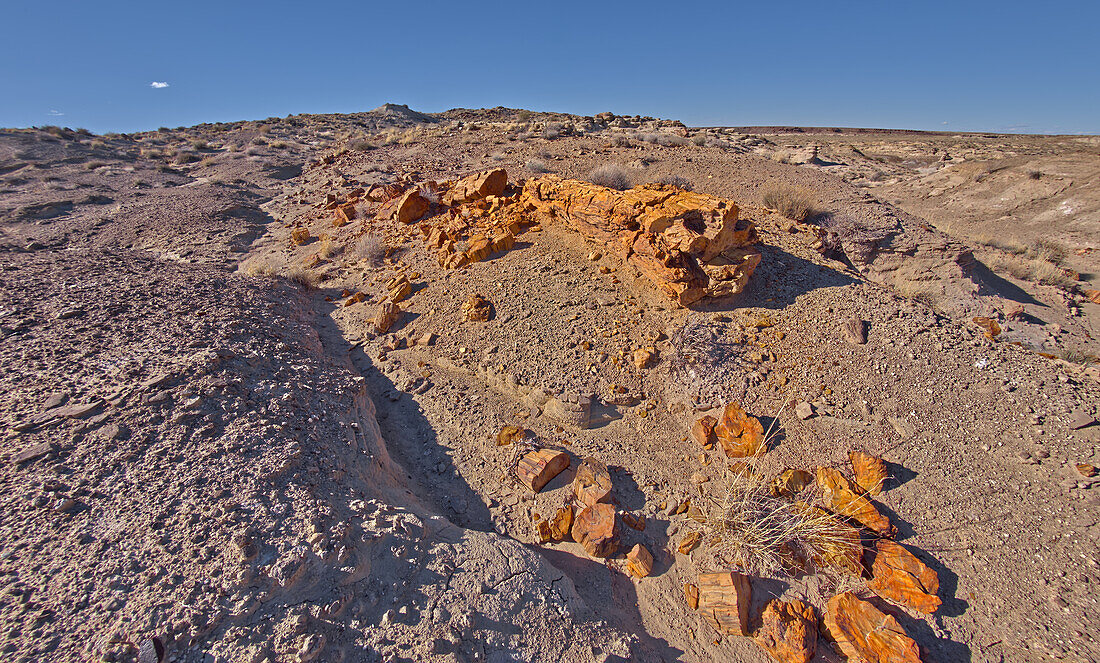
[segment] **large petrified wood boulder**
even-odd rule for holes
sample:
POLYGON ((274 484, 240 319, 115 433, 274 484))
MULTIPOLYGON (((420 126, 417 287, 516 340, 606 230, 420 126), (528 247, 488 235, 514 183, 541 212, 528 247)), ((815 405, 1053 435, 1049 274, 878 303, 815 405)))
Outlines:
POLYGON ((545 222, 563 222, 587 237, 608 246, 620 245, 626 259, 678 303, 688 305, 706 296, 718 296, 740 292, 760 260, 760 253, 750 246, 758 242, 755 226, 750 222, 738 219, 739 210, 734 202, 665 185, 651 184, 620 191, 580 181, 546 176, 526 181, 520 201, 545 222))
POLYGON ((822 499, 827 508, 833 512, 856 521, 880 535, 892 537, 896 531, 888 518, 879 511, 858 486, 834 468, 819 467, 816 476, 818 486, 822 492, 822 499))
POLYGON ((598 503, 581 510, 575 517, 572 528, 572 538, 583 546, 588 554, 594 557, 606 558, 614 554, 618 550, 619 527, 615 509, 612 505, 604 503, 598 503))
POLYGON ((581 464, 578 469, 572 485, 572 489, 578 501, 586 506, 590 506, 599 502, 605 502, 609 499, 612 487, 610 475, 606 465, 597 459, 593 458, 586 458, 581 464))
POLYGON ((774 600, 769 602, 761 615, 761 626, 754 636, 754 640, 769 653, 771 657, 780 663, 808 663, 814 657, 818 632, 817 619, 811 606, 800 600, 794 599, 790 601, 774 600))
POLYGON ((880 540, 876 544, 875 557, 871 567, 872 578, 868 585, 870 589, 881 597, 901 604, 928 614, 934 613, 943 602, 938 596, 939 582, 936 572, 923 563, 904 547, 892 541, 880 540))
POLYGON ((443 197, 444 204, 451 206, 480 200, 490 196, 500 196, 504 191, 507 185, 507 172, 503 169, 492 170, 468 176, 458 181, 443 197))
POLYGON ((870 603, 846 591, 829 600, 823 621, 826 631, 849 660, 870 663, 920 663, 919 647, 908 635, 893 616, 883 613, 870 603))
POLYGON ((720 633, 730 635, 748 635, 749 621, 749 611, 751 603, 751 584, 748 577, 738 572, 700 573, 697 580, 699 608, 706 620, 720 633))
POLYGON ((755 456, 762 448, 764 438, 762 425, 758 419, 749 415, 737 404, 730 402, 725 408, 721 417, 714 428, 714 434, 723 448, 727 457, 734 458, 741 458, 755 456))

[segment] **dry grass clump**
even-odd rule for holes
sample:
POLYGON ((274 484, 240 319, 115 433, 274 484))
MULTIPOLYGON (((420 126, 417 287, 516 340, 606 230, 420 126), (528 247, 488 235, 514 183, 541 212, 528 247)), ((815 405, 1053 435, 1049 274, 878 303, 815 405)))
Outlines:
POLYGON ((264 263, 257 262, 249 265, 246 269, 245 274, 250 277, 257 278, 272 278, 277 274, 276 269, 270 263, 262 262, 264 263))
POLYGON ((934 309, 939 305, 942 294, 936 286, 926 283, 914 281, 904 281, 897 284, 895 288, 899 295, 908 299, 922 303, 934 309))
POLYGON ((291 268, 286 275, 287 280, 306 289, 313 289, 317 288, 322 278, 314 271, 302 268, 291 268))
POLYGON ((787 497, 773 494, 771 477, 759 468, 766 442, 757 456, 747 459, 739 472, 734 472, 724 495, 712 496, 709 503, 702 504, 699 531, 703 542, 721 563, 740 567, 752 576, 777 578, 787 577, 797 570, 817 561, 843 557, 859 540, 852 527, 824 508, 820 495, 813 483, 798 495, 787 497))
POLYGON ((563 127, 562 123, 558 122, 551 122, 544 127, 541 133, 541 137, 547 140, 554 140, 561 136, 563 127))
POLYGON ((764 190, 762 199, 765 207, 776 211, 785 217, 793 220, 802 222, 818 214, 816 201, 810 192, 803 188, 780 184, 773 184, 764 190))
POLYGON ((612 137, 610 142, 611 146, 615 147, 619 147, 626 148, 633 147, 633 144, 629 137, 619 134, 612 137))
POLYGON ((375 233, 369 233, 362 236, 358 241, 353 252, 353 257, 365 261, 372 266, 378 266, 382 264, 386 254, 386 247, 382 236, 375 233))
POLYGON ((594 184, 621 191, 631 187, 631 183, 629 175, 625 168, 616 164, 604 164, 590 171, 587 176, 588 181, 594 184))
POLYGON ((537 173, 546 173, 551 172, 549 165, 544 161, 537 159, 532 159, 526 163, 526 168, 532 172, 537 173))
POLYGON ((318 249, 318 253, 321 258, 328 260, 330 259, 338 253, 342 247, 339 243, 334 242, 332 238, 327 236, 322 239, 318 249))
POLYGON ((1065 270, 1050 261, 1038 258, 1028 258, 1017 255, 1000 253, 992 255, 988 260, 988 266, 994 271, 1008 274, 1017 279, 1064 288, 1071 288, 1077 282, 1065 270))

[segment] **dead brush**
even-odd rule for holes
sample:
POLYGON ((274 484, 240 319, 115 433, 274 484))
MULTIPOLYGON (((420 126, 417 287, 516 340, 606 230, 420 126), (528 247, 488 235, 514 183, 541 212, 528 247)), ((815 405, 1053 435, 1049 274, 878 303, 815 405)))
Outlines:
POLYGON ((777 212, 787 218, 801 222, 819 214, 816 201, 808 190, 803 188, 780 184, 774 184, 765 189, 762 196, 764 206, 777 212))
POLYGON ((776 436, 775 423, 784 408, 781 408, 765 435, 764 442, 756 455, 746 459, 739 471, 733 472, 724 495, 710 497, 708 501, 700 504, 700 516, 696 525, 702 541, 719 563, 740 567, 751 575, 775 578, 788 577, 799 570, 842 555, 859 541, 851 526, 824 508, 820 493, 813 483, 798 494, 786 497, 775 493, 771 476, 760 467, 769 442, 776 436))

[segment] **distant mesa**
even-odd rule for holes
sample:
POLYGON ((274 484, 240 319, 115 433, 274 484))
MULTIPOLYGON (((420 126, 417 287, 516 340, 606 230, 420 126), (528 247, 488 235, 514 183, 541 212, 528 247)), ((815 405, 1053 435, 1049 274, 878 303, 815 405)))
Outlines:
POLYGON ((405 119, 413 122, 424 123, 429 123, 437 121, 428 115, 410 109, 407 105, 399 104, 386 103, 370 111, 369 114, 377 117, 386 118, 405 119))

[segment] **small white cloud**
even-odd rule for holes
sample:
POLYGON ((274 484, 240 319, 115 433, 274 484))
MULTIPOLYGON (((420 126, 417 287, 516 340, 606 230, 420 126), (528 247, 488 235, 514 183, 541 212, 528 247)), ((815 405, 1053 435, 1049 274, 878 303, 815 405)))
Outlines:
POLYGON ((150 85, 152 88, 159 89, 166 88, 170 85, 166 82, 153 81, 150 85))
POLYGON ((51 109, 48 114, 48 115, 57 117, 66 115, 64 113, 54 109, 51 109))
POLYGON ((944 121, 940 124, 944 125, 948 125, 949 123, 948 121, 944 121))

